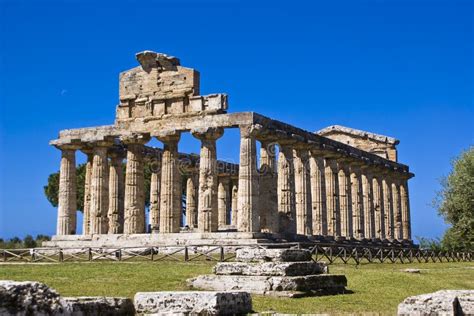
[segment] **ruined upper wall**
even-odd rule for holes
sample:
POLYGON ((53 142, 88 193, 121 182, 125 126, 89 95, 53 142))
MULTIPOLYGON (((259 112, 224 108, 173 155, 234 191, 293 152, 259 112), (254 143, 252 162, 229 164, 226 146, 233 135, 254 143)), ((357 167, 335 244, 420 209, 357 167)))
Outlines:
POLYGON ((117 122, 146 118, 161 118, 166 115, 198 114, 204 112, 208 114, 215 113, 224 113, 227 109, 227 96, 223 94, 215 94, 207 96, 199 96, 200 80, 199 72, 190 68, 182 67, 178 58, 150 51, 145 51, 135 55, 141 66, 120 73, 119 86, 120 103, 117 108, 116 118, 117 122))
POLYGON ((357 148, 377 155, 381 157, 392 161, 397 162, 397 150, 395 146, 399 144, 399 140, 386 136, 359 130, 337 125, 333 125, 316 132, 318 134, 357 148))

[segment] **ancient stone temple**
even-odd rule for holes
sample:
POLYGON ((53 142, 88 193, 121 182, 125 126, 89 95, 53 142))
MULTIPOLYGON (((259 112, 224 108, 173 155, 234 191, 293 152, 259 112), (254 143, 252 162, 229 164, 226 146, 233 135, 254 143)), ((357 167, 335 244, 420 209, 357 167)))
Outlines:
POLYGON ((145 51, 135 55, 140 65, 120 74, 120 97, 114 125, 64 130, 50 143, 61 151, 59 200, 56 235, 48 245, 132 245, 183 243, 193 244, 201 240, 232 244, 235 240, 256 241, 332 240, 343 241, 380 241, 411 244, 411 237, 408 180, 413 176, 408 167, 397 162, 397 139, 339 126, 332 126, 316 132, 310 132, 253 112, 228 113, 228 100, 225 94, 200 95, 200 75, 196 70, 181 66, 179 59, 150 51, 145 51), (240 163, 236 164, 218 160, 216 142, 227 129, 240 129, 240 163), (79 151, 87 156, 83 223, 76 223, 76 156, 79 151), (179 145, 182 133, 191 133, 201 145, 200 154, 189 154, 179 145), (146 217, 144 167, 151 164, 150 206, 146 217), (153 137, 162 142, 162 149, 146 146, 153 137), (76 234, 78 225, 82 227, 82 235, 76 234))

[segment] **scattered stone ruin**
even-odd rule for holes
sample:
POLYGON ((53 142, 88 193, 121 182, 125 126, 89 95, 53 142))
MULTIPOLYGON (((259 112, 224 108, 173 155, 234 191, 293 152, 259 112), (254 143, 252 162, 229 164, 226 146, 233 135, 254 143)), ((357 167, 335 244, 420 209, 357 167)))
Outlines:
POLYGON ((136 293, 134 300, 135 310, 138 315, 246 315, 252 311, 252 299, 250 293, 239 291, 220 292, 202 291, 197 292, 142 292, 136 293))
POLYGON ((71 316, 94 315, 119 315, 123 316, 134 315, 135 312, 132 300, 127 298, 107 297, 62 297, 53 289, 42 283, 33 281, 27 281, 21 282, 5 280, 0 280, 0 315, 54 315, 71 316))
POLYGON ((310 239, 387 242, 411 246, 411 235, 408 181, 413 175, 407 166, 397 162, 397 139, 339 126, 333 126, 313 133, 253 112, 228 113, 228 99, 226 94, 200 95, 200 76, 196 70, 181 66, 179 59, 149 50, 136 54, 139 66, 121 73, 119 82, 120 96, 114 125, 63 130, 49 143, 61 151, 59 198, 56 235, 46 246, 110 245, 119 247, 124 242, 138 246, 148 243, 163 242, 184 243, 204 239, 221 241, 286 240, 310 239), (223 136, 225 129, 240 129, 240 161, 238 165, 217 160, 216 140, 223 136), (80 151, 87 156, 83 223, 77 223, 76 172, 76 154, 80 151), (188 154, 178 151, 182 133, 190 133, 201 142, 200 155, 188 154), (144 164, 147 159, 153 162, 151 181, 149 219, 146 219, 144 188, 144 164), (163 148, 153 148, 146 145, 154 137, 163 143, 163 148), (185 192, 186 206, 183 216, 182 192, 185 192), (77 225, 82 225, 82 235, 77 235, 77 225), (125 162, 125 173, 121 166, 125 162))
POLYGON ((236 251, 236 262, 228 262, 218 263, 214 269, 214 275, 203 275, 188 280, 188 284, 194 288, 218 291, 233 291, 237 290, 249 292, 254 294, 295 297, 310 295, 320 295, 344 293, 347 280, 344 275, 334 275, 328 274, 328 268, 326 264, 313 261, 309 250, 295 249, 242 248, 236 251))
POLYGON ((40 316, 88 316, 97 315, 120 316, 147 315, 201 315, 205 316, 216 315, 244 315, 252 312, 252 300, 250 294, 245 292, 211 292, 207 291, 195 292, 137 292, 133 300, 128 298, 114 297, 62 297, 55 290, 40 282, 30 281, 23 282, 0 280, 0 315, 7 316, 35 315, 40 316))
POLYGON ((447 316, 453 316, 474 315, 474 290, 443 290, 432 293, 419 295, 406 298, 398 307, 398 316, 410 316, 414 315, 419 316, 442 315, 447 316))

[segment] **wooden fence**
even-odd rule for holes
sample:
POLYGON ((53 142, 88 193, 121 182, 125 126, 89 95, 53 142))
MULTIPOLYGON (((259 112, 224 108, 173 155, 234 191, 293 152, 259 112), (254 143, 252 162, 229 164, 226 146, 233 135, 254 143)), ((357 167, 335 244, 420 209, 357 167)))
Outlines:
POLYGON ((314 261, 325 261, 331 264, 337 262, 357 264, 366 263, 402 263, 455 262, 473 262, 473 252, 439 252, 414 248, 385 247, 381 246, 357 246, 333 244, 307 243, 285 243, 283 244, 274 244, 227 246, 206 245, 192 246, 172 246, 128 247, 113 248, 103 247, 61 248, 2 249, 0 249, 0 261, 7 262, 23 262, 27 263, 50 262, 54 263, 69 262, 92 262, 115 261, 119 262, 134 261, 148 261, 152 262, 163 261, 169 261, 192 262, 202 260, 221 262, 234 260, 235 256, 235 249, 245 247, 274 248, 292 248, 307 249, 312 252, 314 261))

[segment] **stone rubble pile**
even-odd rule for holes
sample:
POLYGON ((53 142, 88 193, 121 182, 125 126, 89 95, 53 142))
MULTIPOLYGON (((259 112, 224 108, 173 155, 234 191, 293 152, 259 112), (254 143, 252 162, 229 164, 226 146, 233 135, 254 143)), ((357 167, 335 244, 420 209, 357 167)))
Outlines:
POLYGON ((219 291, 245 291, 256 294, 283 296, 295 297, 309 295, 319 295, 343 293, 348 282, 344 275, 334 275, 328 274, 328 268, 324 263, 314 262, 309 251, 297 249, 274 249, 252 248, 243 248, 236 251, 236 262, 227 262, 219 263, 215 266, 213 275, 202 275, 192 279, 188 279, 188 285, 199 289, 219 291))
POLYGON ((474 315, 474 290, 442 290, 432 293, 419 295, 406 298, 398 307, 398 316, 413 315, 419 316, 438 315, 452 316, 469 315, 474 315))

